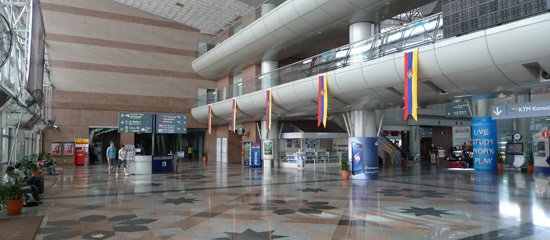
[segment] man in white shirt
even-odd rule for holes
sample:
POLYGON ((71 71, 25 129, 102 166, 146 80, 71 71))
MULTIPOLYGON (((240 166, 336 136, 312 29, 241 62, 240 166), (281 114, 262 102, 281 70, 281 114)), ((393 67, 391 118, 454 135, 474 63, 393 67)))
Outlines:
POLYGON ((118 175, 118 169, 122 167, 124 168, 124 173, 127 177, 128 175, 127 170, 126 157, 126 153, 125 146, 123 145, 121 145, 119 152, 118 150, 118 155, 119 157, 117 162, 116 175, 118 175))

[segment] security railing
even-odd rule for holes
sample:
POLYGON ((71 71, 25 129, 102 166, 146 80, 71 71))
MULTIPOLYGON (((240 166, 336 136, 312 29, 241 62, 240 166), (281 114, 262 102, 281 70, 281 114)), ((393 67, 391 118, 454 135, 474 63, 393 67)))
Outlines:
POLYGON ((361 63, 375 59, 408 49, 423 45, 434 43, 443 38, 442 21, 441 14, 437 14, 390 30, 373 36, 368 39, 343 46, 320 54, 304 60, 280 68, 273 71, 208 93, 198 97, 196 107, 198 107, 257 91, 270 87, 287 83, 319 74, 361 63))
POLYGON ((244 28, 262 17, 285 1, 286 0, 267 0, 251 11, 245 14, 245 16, 234 22, 229 24, 229 27, 226 28, 206 43, 199 44, 199 56, 209 51, 215 47, 215 46, 231 37, 244 28))

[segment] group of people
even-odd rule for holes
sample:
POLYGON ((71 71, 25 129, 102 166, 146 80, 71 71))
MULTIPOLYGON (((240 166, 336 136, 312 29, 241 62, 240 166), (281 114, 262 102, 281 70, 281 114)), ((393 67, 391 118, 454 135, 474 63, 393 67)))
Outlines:
POLYGON ((120 168, 124 168, 124 173, 127 177, 129 175, 127 171, 127 155, 124 144, 123 146, 122 144, 119 150, 118 149, 118 154, 115 145, 113 141, 112 142, 111 140, 110 145, 107 149, 106 154, 106 158, 108 161, 108 170, 109 176, 114 168, 115 172, 115 176, 116 174, 118 177, 118 172, 120 168))
POLYGON ((27 175, 24 172, 24 168, 23 164, 19 162, 14 166, 8 166, 5 174, 3 178, 3 184, 11 184, 20 183, 24 186, 22 188, 24 192, 25 202, 24 200, 25 205, 34 205, 41 204, 40 198, 40 194, 44 193, 44 177, 41 175, 37 176, 27 175))
POLYGON ((429 150, 431 162, 435 164, 437 159, 440 161, 445 160, 446 155, 446 151, 445 150, 442 146, 437 146, 436 148, 435 144, 431 144, 431 146, 429 150))

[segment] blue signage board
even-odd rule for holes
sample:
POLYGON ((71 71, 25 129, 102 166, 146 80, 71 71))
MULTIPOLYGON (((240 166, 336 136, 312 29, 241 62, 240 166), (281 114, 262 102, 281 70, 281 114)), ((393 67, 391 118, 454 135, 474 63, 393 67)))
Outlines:
POLYGON ((348 142, 349 154, 348 153, 353 178, 362 179, 377 179, 379 172, 379 166, 377 146, 376 147, 377 138, 373 137, 372 138, 362 137, 357 137, 353 138, 349 138, 348 142))
POLYGON ((470 103, 467 101, 463 101, 459 102, 453 102, 446 104, 446 117, 452 118, 453 117, 471 117, 471 110, 470 103))
POLYGON ((151 113, 141 113, 123 112, 119 112, 119 119, 118 124, 119 132, 128 133, 152 133, 152 126, 153 122, 151 113))
POLYGON ((182 114, 156 114, 156 133, 163 134, 183 134, 187 133, 187 116, 182 114))
POLYGON ((261 155, 262 155, 261 148, 261 144, 257 142, 253 142, 251 147, 250 166, 253 167, 261 167, 262 162, 261 155))
POLYGON ((491 105, 491 114, 493 119, 502 119, 525 118, 542 117, 546 117, 550 116, 550 100, 545 100, 547 101, 529 102, 500 105, 491 105))
POLYGON ((472 142, 473 146, 474 168, 476 170, 496 170, 497 166, 497 149, 498 151, 497 136, 496 121, 488 117, 476 117, 472 119, 472 142))

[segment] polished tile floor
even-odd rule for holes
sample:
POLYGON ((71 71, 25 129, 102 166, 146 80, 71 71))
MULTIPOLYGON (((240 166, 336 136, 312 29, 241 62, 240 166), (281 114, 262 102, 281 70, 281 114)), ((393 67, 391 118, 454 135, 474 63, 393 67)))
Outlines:
POLYGON ((103 166, 66 167, 52 188, 47 190, 43 206, 24 209, 24 215, 45 215, 36 239, 273 239, 535 239, 550 239, 550 188, 547 177, 511 172, 500 175, 461 170, 438 169, 417 164, 404 169, 386 169, 376 181, 355 180, 348 182, 341 181, 338 170, 318 168, 313 170, 244 168, 236 165, 185 163, 180 174, 163 174, 148 176, 109 176, 103 166))

